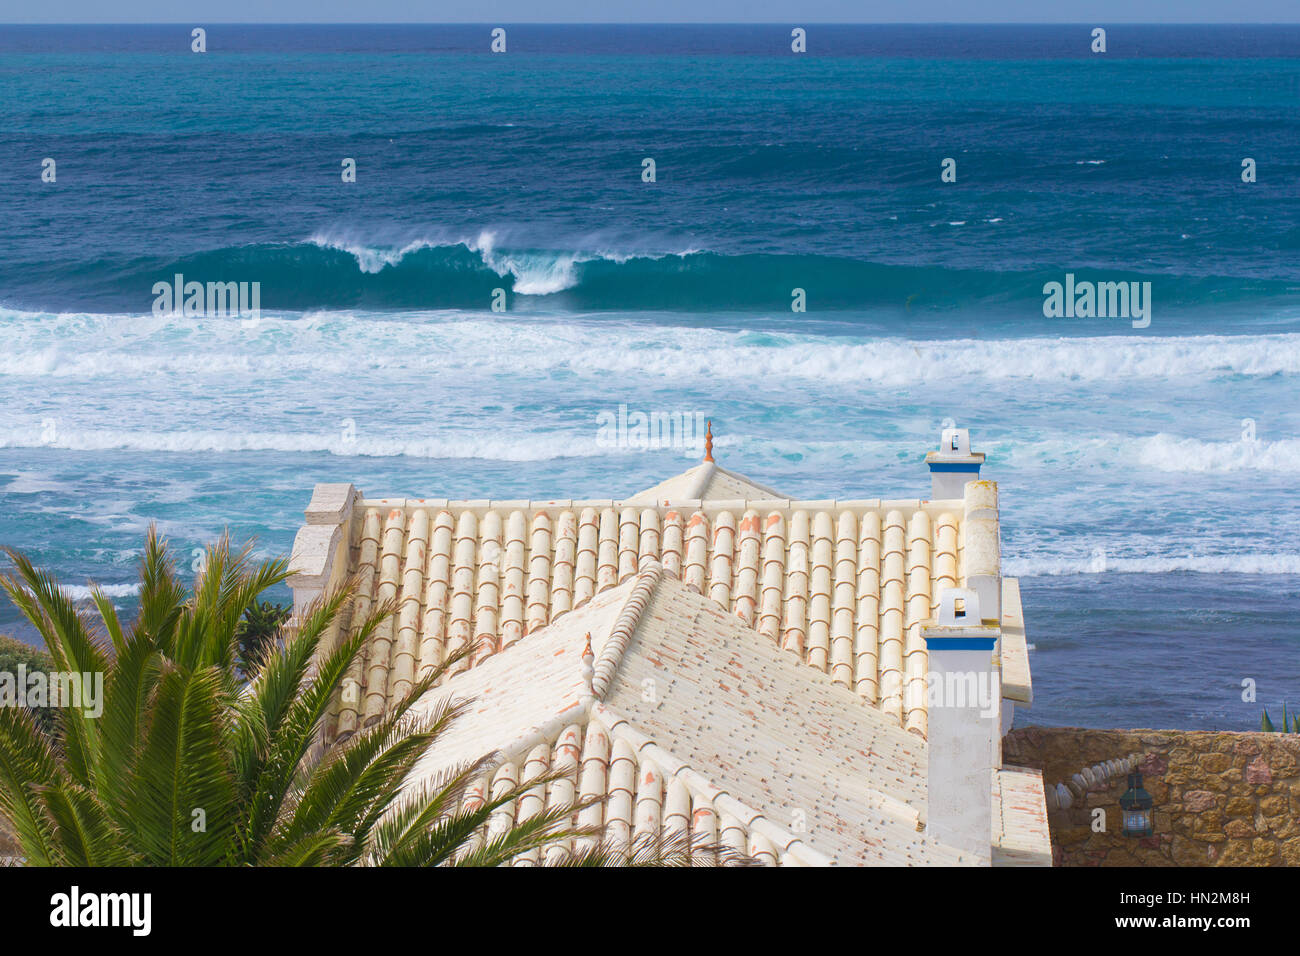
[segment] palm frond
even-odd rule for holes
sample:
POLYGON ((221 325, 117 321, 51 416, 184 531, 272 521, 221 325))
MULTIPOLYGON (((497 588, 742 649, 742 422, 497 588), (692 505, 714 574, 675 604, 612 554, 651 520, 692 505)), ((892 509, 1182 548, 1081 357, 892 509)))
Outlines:
POLYGON ((132 855, 109 814, 97 799, 94 793, 74 783, 61 781, 41 788, 40 794, 49 816, 56 828, 55 835, 63 851, 63 863, 74 866, 124 866, 132 861, 132 855))
MULTIPOLYGON (((364 827, 362 821, 372 816, 373 803, 383 795, 396 791, 402 781, 392 779, 412 764, 409 753, 393 750, 411 726, 402 714, 390 714, 381 722, 357 734, 333 748, 311 772, 285 831, 286 839, 296 839, 315 828, 335 828, 355 834, 364 827)), ((446 700, 438 703, 421 725, 421 730, 431 740, 436 739, 464 710, 468 702, 446 700)))
POLYGON ((327 829, 306 833, 295 842, 279 847, 274 855, 267 856, 258 863, 263 866, 292 867, 304 867, 330 865, 334 859, 346 851, 352 841, 349 835, 336 830, 327 829))
POLYGON ((577 825, 573 822, 577 814, 587 806, 601 802, 602 796, 546 808, 524 820, 517 820, 497 833, 489 833, 485 840, 465 846, 468 841, 462 834, 465 826, 478 818, 488 823, 496 807, 512 800, 516 800, 539 782, 535 778, 512 793, 485 805, 472 814, 463 813, 440 823, 430 834, 429 843, 436 845, 440 837, 443 844, 439 853, 431 858, 429 865, 447 862, 466 867, 493 867, 507 865, 542 849, 548 850, 547 859, 558 853, 557 859, 567 854, 575 840, 598 838, 602 828, 598 825, 577 825), (447 851, 449 841, 455 841, 450 855, 447 851), (469 852, 456 852, 463 847, 469 852))
POLYGON ((241 791, 249 794, 250 816, 245 835, 250 852, 257 853, 280 819, 282 811, 292 797, 293 782, 320 729, 334 688, 363 644, 365 634, 358 634, 329 656, 310 680, 304 680, 315 653, 319 634, 307 634, 293 641, 289 647, 272 652, 259 676, 273 676, 264 686, 258 681, 253 704, 245 710, 253 728, 239 733, 239 739, 261 747, 237 745, 241 791), (287 678, 295 681, 283 710, 277 700, 267 700, 280 692, 278 685, 287 678))
POLYGON ((153 694, 163 672, 165 659, 152 641, 140 633, 133 632, 128 635, 107 676, 104 691, 104 709, 100 719, 100 749, 96 780, 105 803, 116 816, 123 817, 130 815, 137 796, 131 787, 135 762, 142 746, 152 704, 153 694))
POLYGON ((152 865, 213 865, 231 857, 238 810, 234 798, 233 776, 226 749, 227 724, 223 677, 217 667, 190 672, 172 666, 159 680, 143 744, 133 773, 132 788, 140 805, 130 819, 136 825, 129 836, 133 844, 152 865))
POLYGON ((594 797, 549 808, 490 836, 486 843, 480 837, 499 809, 510 806, 534 790, 545 792, 552 783, 570 777, 569 769, 555 769, 534 775, 517 784, 500 788, 468 805, 463 801, 468 784, 487 776, 489 769, 500 764, 500 754, 492 754, 470 765, 457 768, 439 780, 423 786, 400 801, 376 828, 367 848, 372 864, 391 866, 435 866, 456 861, 473 860, 463 865, 497 866, 540 847, 596 835, 600 828, 576 827, 573 822, 579 812, 602 801, 604 797, 594 797))
POLYGON ((140 566, 141 581, 140 608, 134 628, 135 632, 148 639, 157 649, 170 656, 174 650, 176 624, 182 613, 186 597, 185 589, 176 576, 165 539, 160 538, 154 525, 150 525, 140 566))
POLYGON ((123 631, 116 609, 111 601, 97 585, 92 585, 91 596, 112 644, 115 654, 120 654, 125 646, 125 639, 123 631))
MULTIPOLYGON (((365 852, 371 862, 382 861, 401 851, 406 844, 444 819, 453 815, 465 805, 470 787, 484 777, 496 763, 494 755, 489 755, 476 761, 446 770, 415 788, 408 787, 394 799, 388 811, 369 833, 365 852)), ((466 833, 466 839, 475 830, 472 825, 466 833)), ((497 802, 488 812, 501 805, 497 802)))
POLYGON ((38 794, 38 787, 63 780, 63 775, 50 742, 40 730, 31 714, 23 707, 0 707, 0 812, 10 824, 29 863, 38 866, 62 865, 66 859, 55 837, 55 829, 38 794))
MULTIPOLYGON (((17 570, 17 577, 0 576, 0 584, 15 604, 41 632, 57 671, 80 675, 102 675, 108 669, 108 659, 75 604, 50 575, 37 569, 26 556, 6 547, 5 552, 17 570)), ((65 766, 71 777, 88 786, 97 758, 97 731, 93 722, 80 707, 66 705, 74 702, 68 701, 58 712, 65 766)))
POLYGON ((77 607, 51 575, 36 568, 25 555, 11 548, 2 549, 19 574, 16 578, 8 575, 0 576, 0 583, 11 598, 40 629, 57 669, 82 673, 102 673, 107 665, 107 657, 77 607))

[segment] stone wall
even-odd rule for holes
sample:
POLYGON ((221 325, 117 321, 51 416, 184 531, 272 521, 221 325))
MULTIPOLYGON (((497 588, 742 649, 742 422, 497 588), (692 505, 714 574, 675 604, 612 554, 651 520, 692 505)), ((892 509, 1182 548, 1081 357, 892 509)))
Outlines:
POLYGON ((1138 839, 1123 836, 1118 801, 1128 786, 1125 775, 1091 785, 1083 794, 1072 793, 1072 807, 1048 812, 1055 864, 1061 866, 1208 866, 1213 865, 1300 866, 1300 735, 1198 731, 1118 730, 1028 727, 1013 730, 1004 740, 1004 762, 1043 770, 1045 787, 1067 782, 1084 767, 1138 752, 1145 788, 1154 798, 1155 835, 1138 839), (1105 809, 1105 832, 1093 832, 1093 808, 1105 809))

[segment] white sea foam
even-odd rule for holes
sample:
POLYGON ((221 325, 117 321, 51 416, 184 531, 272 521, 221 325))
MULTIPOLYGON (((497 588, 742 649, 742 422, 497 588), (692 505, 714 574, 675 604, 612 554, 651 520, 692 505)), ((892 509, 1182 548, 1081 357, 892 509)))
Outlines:
POLYGON ((444 244, 427 240, 415 240, 394 248, 375 247, 336 238, 320 237, 312 237, 311 243, 320 247, 345 252, 355 257, 361 271, 368 274, 377 274, 386 268, 398 265, 407 255, 423 249, 439 247, 444 244))
MULTIPOLYGON (((0 427, 0 448, 51 448, 81 451, 129 450, 184 453, 281 452, 288 453, 322 453, 344 457, 394 457, 533 462, 641 453, 642 449, 603 447, 597 444, 595 418, 587 431, 577 422, 549 430, 495 429, 489 434, 450 429, 433 421, 394 428, 389 422, 361 417, 353 420, 350 430, 300 432, 183 426, 166 430, 156 427, 96 427, 65 422, 50 437, 36 420, 0 427)), ((1151 436, 1092 437, 1064 434, 1047 441, 981 440, 992 467, 1012 468, 1030 482, 1041 469, 1057 473, 1064 467, 1106 482, 1108 474, 1225 474, 1251 472, 1282 475, 1300 472, 1300 439, 1211 442, 1161 433, 1151 436)), ((777 441, 766 435, 735 432, 717 441, 719 449, 742 444, 750 453, 775 457, 796 454, 814 463, 817 470, 866 470, 884 462, 908 459, 927 441, 928 434, 909 435, 897 440, 777 441)), ((7 493, 30 494, 51 490, 41 483, 18 476, 2 489, 7 493)))
POLYGON ((590 251, 559 252, 502 249, 500 233, 494 230, 483 230, 473 236, 413 239, 396 246, 375 245, 328 234, 317 234, 307 241, 317 246, 346 252, 355 257, 362 272, 373 274, 398 265, 406 256, 425 249, 462 247, 478 255, 483 264, 503 278, 510 275, 513 279, 512 289, 516 294, 545 296, 574 287, 578 282, 577 266, 585 262, 604 260, 622 264, 634 258, 660 259, 672 256, 689 256, 699 251, 695 246, 668 252, 643 251, 623 252, 601 245, 601 237, 590 237, 595 244, 590 251))
MULTIPOLYGON (((541 376, 551 372, 590 377, 627 374, 671 380, 786 380, 893 387, 960 380, 1043 383, 1196 380, 1300 375, 1300 333, 1226 336, 962 339, 938 341, 767 333, 758 338, 742 330, 669 326, 606 321, 535 319, 519 314, 502 317, 450 312, 390 314, 312 312, 308 321, 298 315, 266 315, 255 330, 227 320, 142 316, 46 315, 0 310, 0 376, 90 378, 136 374, 224 375, 353 374, 370 369, 541 376)), ((568 281, 565 264, 550 263, 530 272, 519 264, 501 263, 503 269, 518 268, 534 289, 557 287, 568 281)))
POLYGON ((1240 471, 1263 471, 1300 474, 1300 439, 1282 439, 1271 441, 1259 439, 1222 442, 1209 442, 1191 438, 1183 438, 1162 433, 1141 441, 1137 462, 1143 466, 1165 472, 1218 473, 1240 471))
POLYGON ((576 254, 506 252, 496 250, 496 234, 485 230, 468 248, 480 255, 485 264, 503 278, 507 275, 513 276, 513 292, 525 295, 547 295, 572 287, 577 284, 576 264, 589 258, 576 254))
MULTIPOLYGON (((1063 434, 1049 440, 984 442, 985 450, 1000 460, 1017 468, 1060 467, 1063 462, 1075 467, 1085 464, 1090 468, 1130 468, 1174 474, 1220 474, 1236 472, 1300 473, 1300 438, 1209 441, 1161 432, 1154 435, 1092 437, 1063 434)), ((1237 423, 1225 417, 1225 423, 1231 426, 1237 423)))
POLYGON ((42 495, 66 493, 69 489, 65 484, 53 481, 47 476, 31 472, 18 472, 0 489, 1 493, 17 495, 42 495))
POLYGON ((643 251, 631 252, 618 251, 604 246, 600 236, 589 237, 594 244, 590 251, 558 252, 502 248, 502 236, 497 230, 483 230, 472 236, 452 236, 449 232, 390 245, 363 242, 349 236, 326 233, 315 234, 307 242, 319 247, 346 252, 355 258, 362 273, 377 274, 386 268, 398 266, 408 255, 427 249, 461 247, 478 255, 483 264, 503 278, 511 275, 513 292, 523 295, 545 296, 574 287, 578 282, 576 267, 581 263, 600 259, 622 264, 634 258, 662 258, 670 256, 687 256, 699 251, 694 247, 668 252, 643 251))
POLYGON ((361 271, 370 274, 376 274, 387 268, 398 266, 408 255, 427 249, 461 247, 478 255, 483 263, 503 278, 508 275, 513 278, 513 292, 525 295, 548 295, 571 287, 577 283, 576 264, 594 257, 573 253, 538 253, 502 251, 498 247, 498 235, 493 231, 483 230, 477 236, 453 239, 443 238, 421 238, 390 247, 378 246, 326 234, 317 234, 308 241, 320 247, 346 252, 355 258, 361 271))
MULTIPOLYGON (((99 585, 99 589, 107 598, 120 598, 133 596, 139 593, 141 588, 139 583, 133 584, 119 584, 99 585)), ((81 602, 91 600, 94 595, 90 586, 64 584, 59 587, 72 600, 81 602)))
POLYGON ((1004 574, 1017 577, 1123 574, 1159 574, 1186 572, 1206 574, 1300 575, 1300 553, 1243 553, 1227 555, 1186 555, 1180 556, 1160 555, 1136 557, 1093 556, 1074 558, 1062 558, 1050 555, 1028 558, 1008 557, 1004 565, 1004 574))
POLYGON ((523 462, 642 453, 643 449, 602 447, 596 441, 595 417, 587 434, 572 434, 539 431, 512 435, 500 431, 440 434, 433 425, 426 430, 415 425, 401 433, 366 434, 366 422, 354 423, 357 432, 306 433, 180 428, 175 430, 61 427, 52 441, 44 440, 39 426, 0 428, 0 448, 49 448, 82 451, 132 450, 150 452, 202 453, 271 452, 300 453, 324 453, 344 457, 402 457, 426 459, 473 459, 523 462))

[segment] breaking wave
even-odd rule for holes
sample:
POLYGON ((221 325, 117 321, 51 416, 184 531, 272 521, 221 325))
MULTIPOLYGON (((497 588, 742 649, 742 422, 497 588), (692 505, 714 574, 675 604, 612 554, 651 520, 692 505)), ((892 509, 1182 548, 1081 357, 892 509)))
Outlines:
MULTIPOLYGON (((787 381, 868 387, 889 387, 969 381, 1053 383, 1194 380, 1300 375, 1300 333, 1234 335, 1046 337, 935 340, 771 332, 759 329, 602 321, 591 317, 545 320, 514 316, 507 322, 488 313, 372 313, 357 311, 265 314, 257 329, 241 329, 235 320, 104 314, 48 314, 0 309, 0 375, 22 379, 47 377, 86 380, 130 374, 150 375, 262 377, 353 375, 362 370, 383 370, 392 376, 428 374, 608 377, 628 374, 671 381, 787 381)), ((1158 467, 1163 450, 1155 446, 1150 463, 1158 467)))
MULTIPOLYGON (((1010 304, 1027 316, 1041 315, 1043 283, 1061 280, 1062 272, 1014 272, 889 264, 810 254, 732 254, 689 248, 668 251, 554 248, 504 242, 493 230, 460 237, 419 237, 391 244, 358 241, 350 236, 322 233, 297 243, 267 243, 227 247, 175 257, 104 258, 76 264, 74 288, 88 301, 136 312, 151 307, 153 284, 180 275, 203 282, 260 282, 262 308, 289 310, 360 308, 375 310, 485 308, 497 288, 514 297, 571 310, 788 310, 794 288, 805 289, 809 310, 893 308, 912 315, 975 308, 987 311, 1010 304)), ((1100 276, 1078 269, 1079 277, 1120 281, 1152 280, 1158 309, 1275 299, 1291 305, 1300 304, 1300 286, 1280 280, 1140 275, 1109 270, 1100 276)), ((45 274, 26 277, 37 284, 67 290, 66 263, 49 263, 45 274)))

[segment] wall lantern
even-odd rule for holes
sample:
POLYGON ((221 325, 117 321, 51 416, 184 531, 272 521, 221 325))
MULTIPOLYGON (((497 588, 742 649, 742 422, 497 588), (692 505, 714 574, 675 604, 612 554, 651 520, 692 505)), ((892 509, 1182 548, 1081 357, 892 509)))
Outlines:
POLYGON ((1148 837, 1154 834, 1153 807, 1154 802, 1150 793, 1143 788, 1142 773, 1138 771, 1128 774, 1128 790, 1119 799, 1123 820, 1123 833, 1130 837, 1148 837))

